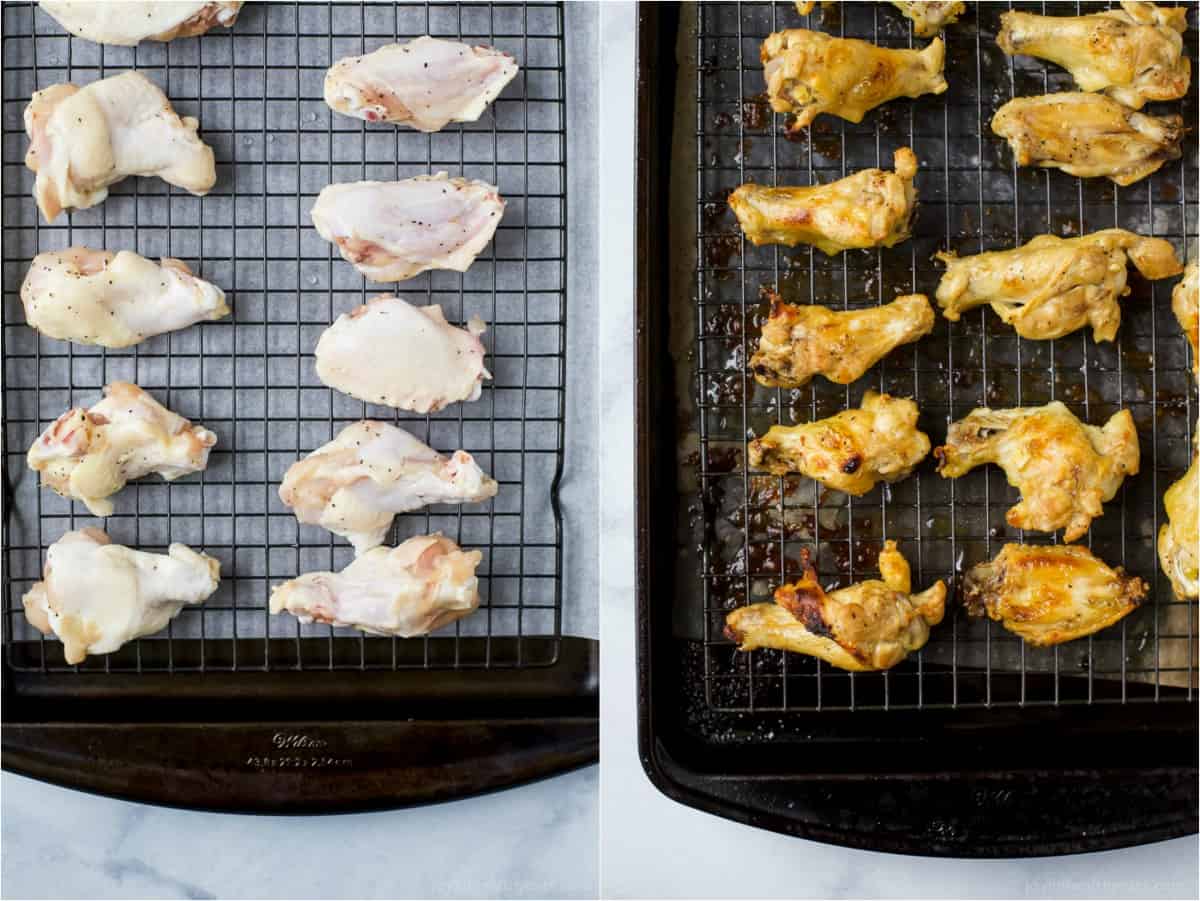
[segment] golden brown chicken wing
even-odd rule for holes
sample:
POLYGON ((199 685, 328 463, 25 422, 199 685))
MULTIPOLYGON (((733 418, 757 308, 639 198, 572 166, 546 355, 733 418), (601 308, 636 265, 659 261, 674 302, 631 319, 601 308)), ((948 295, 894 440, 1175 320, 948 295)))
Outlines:
POLYGON ((888 304, 859 310, 833 311, 824 306, 812 305, 797 306, 785 303, 773 293, 770 317, 764 325, 758 348, 750 360, 750 368, 759 383, 769 387, 796 388, 808 383, 817 373, 840 385, 853 382, 899 345, 915 341, 932 330, 935 317, 927 297, 921 294, 902 296, 888 304))
POLYGON ((952 2, 939 2, 939 0, 929 0, 925 2, 918 0, 892 0, 892 5, 913 22, 913 30, 916 35, 922 37, 933 37, 944 27, 955 23, 960 15, 965 12, 965 3, 956 1, 952 2))
POLYGON ((992 119, 992 131, 1008 141, 1018 164, 1060 169, 1069 174, 1085 178, 1105 176, 1123 187, 1157 171, 1166 161, 1181 157, 1180 144, 1185 131, 1182 116, 1176 115, 1159 117, 1141 114, 1103 95, 1065 92, 1040 96, 1015 98, 1000 108, 992 119))
POLYGON ((1177 274, 1182 268, 1169 241, 1159 238, 1147 238, 1122 229, 1110 229, 1067 240, 1051 235, 1041 235, 1021 247, 960 258, 953 252, 939 252, 935 257, 948 265, 935 296, 946 318, 956 322, 963 312, 986 303, 1022 337, 1038 340, 1056 339, 1090 324, 1095 341, 1112 341, 1120 324, 1121 314, 1118 299, 1128 294, 1126 265, 1130 260, 1146 278, 1157 279, 1177 274))
POLYGON ((907 477, 929 452, 931 444, 927 435, 916 429, 919 412, 914 401, 868 390, 864 395, 861 408, 846 410, 829 418, 795 426, 772 426, 766 435, 749 443, 749 459, 752 467, 778 474, 800 472, 833 489, 857 496, 867 493, 878 481, 895 482, 907 477))
POLYGON ((1194 247, 1186 268, 1184 277, 1174 288, 1172 294, 1172 309, 1191 348, 1194 375, 1200 379, 1200 260, 1197 256, 1197 248, 1194 247))
POLYGON ((889 669, 926 644, 931 627, 942 621, 947 586, 940 580, 921 593, 912 594, 909 564, 889 539, 878 557, 882 580, 868 580, 825 594, 805 550, 802 559, 805 571, 797 582, 780 586, 775 593, 775 602, 756 604, 734 610, 726 618, 725 634, 745 651, 764 646, 817 657, 842 670, 869 671, 889 669))
POLYGON ((978 564, 970 569, 964 578, 964 600, 968 613, 973 616, 987 615, 1034 646, 1055 645, 1092 634, 1120 620, 1139 606, 1148 593, 1148 586, 1139 578, 1125 575, 1121 567, 1111 568, 1082 546, 1006 544, 995 560, 978 564))
POLYGON ((1192 462, 1186 473, 1165 492, 1164 499, 1168 522, 1161 527, 1158 538, 1158 554, 1163 571, 1170 580, 1176 597, 1181 600, 1200 598, 1200 450, 1194 452, 1192 462))
POLYGON ((910 237, 911 222, 916 205, 916 191, 913 183, 917 170, 917 158, 909 148, 899 148, 894 155, 895 172, 867 169, 828 184, 805 187, 768 187, 750 183, 741 185, 730 195, 729 202, 747 238, 756 245, 777 244, 792 246, 803 243, 814 245, 830 256, 850 248, 889 247, 910 237))
POLYGON ((859 123, 868 111, 892 99, 942 93, 948 88, 942 73, 945 53, 944 43, 938 38, 922 50, 887 49, 862 40, 832 37, 824 33, 801 29, 791 29, 771 34, 763 43, 760 54, 771 105, 776 112, 796 114, 790 130, 794 132, 807 127, 818 114, 826 113, 859 123))
POLYGON ((1003 13, 997 43, 1007 55, 1023 54, 1044 59, 1066 68, 1083 91, 1105 93, 1124 105, 1139 110, 1146 102, 1174 100, 1186 95, 1190 79, 1190 62, 1183 52, 1182 33, 1187 29, 1187 7, 1165 8, 1150 3, 1122 1, 1122 8, 1081 16, 1047 16, 1015 11, 1003 13))
POLYGON ((1138 473, 1140 456, 1136 430, 1129 410, 1120 410, 1101 428, 1081 423, 1062 402, 1055 401, 1044 406, 995 410, 980 407, 949 427, 946 445, 935 449, 939 471, 944 478, 957 478, 979 465, 995 463, 1004 470, 1009 483, 1020 490, 1023 499, 1006 513, 1006 522, 1017 528, 1047 531, 1064 530, 1064 540, 1071 543, 1085 534, 1092 519, 1103 514, 1102 503, 1112 499, 1126 475, 1138 473))

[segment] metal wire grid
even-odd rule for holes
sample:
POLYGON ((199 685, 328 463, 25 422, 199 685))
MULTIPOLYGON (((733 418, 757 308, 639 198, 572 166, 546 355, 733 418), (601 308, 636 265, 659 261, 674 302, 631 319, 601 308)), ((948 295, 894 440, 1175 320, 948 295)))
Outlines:
POLYGON ((5 514, 4 636, 7 659, 16 670, 89 672, 546 666, 556 662, 561 631, 561 534, 557 495, 564 439, 566 226, 566 148, 563 9, 560 4, 246 4, 233 30, 217 28, 203 37, 125 49, 74 39, 30 3, 3 7, 4 412, 5 514), (394 290, 414 303, 441 303, 452 323, 478 315, 487 322, 489 381, 480 400, 422 418, 355 401, 323 386, 313 371, 312 352, 320 332, 342 313, 392 286, 369 286, 312 228, 307 212, 326 183, 363 179, 395 179, 444 170, 497 184, 508 205, 493 243, 466 273, 428 273, 394 290), (484 505, 434 507, 398 518, 391 541, 437 530, 482 553, 479 612, 430 638, 398 640, 268 615, 269 586, 307 571, 342 568, 353 558, 349 545, 317 527, 298 525, 275 491, 288 465, 364 416, 395 421, 443 452, 465 448, 501 483, 498 497, 484 505), (195 115, 218 160, 218 186, 200 199, 153 180, 129 179, 113 187, 106 203, 46 225, 32 200, 32 175, 24 167, 23 109, 34 90, 68 80, 83 84, 134 67, 161 86, 181 115, 195 115), (182 540, 221 559, 222 587, 203 607, 186 608, 165 632, 75 667, 65 666, 59 642, 44 639, 24 621, 20 597, 39 576, 44 549, 66 530, 101 524, 115 541, 154 551, 182 540), (107 351, 41 338, 25 325, 18 292, 29 261, 38 252, 76 244, 185 258, 200 275, 226 288, 234 316, 147 341, 127 351, 107 351), (169 484, 149 478, 130 485, 116 498, 117 512, 102 523, 37 484, 22 457, 40 430, 71 405, 95 403, 104 383, 133 380, 177 412, 214 430, 220 436, 206 473, 169 484), (375 127, 332 113, 322 101, 323 73, 334 60, 423 34, 488 44, 514 55, 522 69, 480 121, 428 135, 396 127, 375 127))
MULTIPOLYGON (((1176 602, 1154 556, 1163 492, 1187 467, 1197 405, 1185 341, 1169 307, 1170 282, 1148 283, 1133 274, 1117 342, 1097 345, 1085 331, 1051 342, 1023 341, 984 308, 952 324, 940 317, 932 335, 896 351, 856 383, 844 388, 818 378, 802 390, 763 389, 744 370, 767 310, 757 295, 761 286, 776 286, 788 301, 863 308, 911 291, 933 295, 942 270, 930 258, 938 248, 970 253, 1016 246, 1043 232, 1071 236, 1114 226, 1169 238, 1179 251, 1195 239, 1197 218, 1196 80, 1186 99, 1150 111, 1184 113, 1190 130, 1183 159, 1127 189, 1046 170, 1019 169, 989 126, 993 112, 1012 97, 1072 89, 1067 73, 1029 58, 1006 58, 994 44, 1001 13, 1012 6, 1048 14, 1079 14, 1106 8, 1103 4, 973 4, 964 21, 946 30, 948 93, 884 105, 858 126, 823 115, 806 135, 790 141, 766 103, 758 46, 770 32, 802 26, 895 47, 923 46, 897 12, 879 3, 844 4, 800 18, 791 3, 704 3, 698 11, 696 92, 697 228, 696 321, 698 480, 706 536, 698 552, 704 616, 703 676, 708 705, 726 711, 1005 706, 1193 699, 1196 695, 1197 604, 1176 602), (956 577, 1012 540, 1038 542, 1058 539, 1009 528, 1003 514, 1018 498, 997 467, 983 467, 958 480, 941 480, 928 460, 912 478, 856 499, 825 491, 808 478, 753 475, 745 465, 744 444, 774 424, 814 420, 858 404, 867 386, 917 400, 922 412, 921 427, 938 444, 948 423, 977 406, 1039 405, 1060 398, 1087 422, 1101 423, 1123 406, 1133 412, 1141 442, 1142 472, 1125 483, 1085 540, 1098 556, 1146 579, 1154 587, 1147 606, 1095 636, 1050 649, 1031 648, 993 622, 966 617, 954 590, 956 577), (799 548, 810 547, 826 586, 877 577, 876 556, 884 538, 897 539, 921 588, 942 577, 952 587, 946 618, 923 651, 884 674, 847 674, 814 659, 767 650, 739 653, 722 634, 725 614, 735 606, 768 599, 776 585, 799 576, 799 548), (909 145, 920 158, 919 209, 913 239, 889 250, 853 251, 831 258, 810 248, 755 247, 743 239, 724 198, 746 180, 776 185, 827 182, 869 166, 891 168, 891 151, 909 145)), ((1194 10, 1184 44, 1193 60, 1198 57, 1194 10)))

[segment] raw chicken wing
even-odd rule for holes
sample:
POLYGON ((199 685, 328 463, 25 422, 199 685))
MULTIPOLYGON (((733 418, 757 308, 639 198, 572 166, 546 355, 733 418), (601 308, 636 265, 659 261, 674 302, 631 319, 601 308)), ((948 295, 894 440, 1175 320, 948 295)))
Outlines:
POLYGON ((910 0, 892 0, 892 4, 906 17, 912 21, 914 34, 921 37, 932 37, 947 25, 954 24, 965 11, 965 3, 960 0, 949 2, 910 0))
POLYGON ((1197 256, 1198 247, 1194 246, 1184 273, 1184 277, 1174 288, 1172 294, 1172 309, 1191 348, 1194 375, 1200 379, 1200 260, 1197 256))
POLYGON ((1200 453, 1194 451, 1192 462, 1184 476, 1170 486, 1163 496, 1168 520, 1160 529, 1157 548, 1162 569, 1170 580, 1176 597, 1180 600, 1197 599, 1200 595, 1200 453))
POLYGON ((81 2, 65 2, 61 0, 42 0, 40 7, 73 35, 101 44, 133 46, 144 40, 169 41, 175 38, 201 35, 217 25, 231 28, 238 16, 242 2, 176 2, 172 0, 155 0, 151 2, 115 2, 100 0, 85 0, 81 2))

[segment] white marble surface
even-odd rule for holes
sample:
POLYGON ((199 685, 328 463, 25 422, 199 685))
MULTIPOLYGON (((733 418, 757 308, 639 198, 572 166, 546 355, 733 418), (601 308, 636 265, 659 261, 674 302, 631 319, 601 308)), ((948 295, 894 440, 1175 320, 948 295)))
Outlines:
MULTIPOLYGON (((633 591, 633 322, 632 302, 634 235, 628 227, 633 211, 633 130, 625 128, 605 129, 601 141, 601 222, 623 224, 601 233, 601 295, 605 300, 601 339, 601 409, 606 428, 601 454, 601 515, 602 783, 601 877, 605 897, 680 898, 887 897, 1029 898, 1112 897, 1197 898, 1196 837, 1126 850, 1072 857, 1016 861, 936 860, 863 852, 789 838, 707 815, 666 799, 645 778, 636 751, 633 591)), ((633 120, 635 30, 633 4, 604 4, 601 16, 602 72, 601 121, 617 124, 633 120)))

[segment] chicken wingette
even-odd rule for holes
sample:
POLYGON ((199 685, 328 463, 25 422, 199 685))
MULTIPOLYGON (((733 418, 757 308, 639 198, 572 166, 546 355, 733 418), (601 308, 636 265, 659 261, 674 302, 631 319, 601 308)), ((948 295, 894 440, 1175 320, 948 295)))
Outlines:
POLYGON ((857 310, 834 311, 819 305, 792 306, 773 294, 769 320, 764 324, 758 348, 750 360, 749 366, 756 380, 763 386, 793 388, 803 386, 818 374, 838 384, 852 383, 899 345, 912 342, 929 333, 936 318, 926 295, 901 296, 888 304, 857 310))
POLYGON ((1102 428, 1081 423, 1062 402, 1055 401, 1044 406, 995 410, 980 407, 949 427, 946 444, 934 450, 940 474, 946 478, 956 478, 985 463, 997 463, 1005 472, 1008 482, 1021 492, 1022 500, 1007 511, 1006 520, 1012 527, 1050 532, 1064 528, 1063 540, 1070 543, 1085 535, 1092 519, 1103 514, 1102 503, 1112 499, 1125 477, 1138 473, 1140 457, 1136 428, 1128 409, 1114 414, 1102 428))
POLYGON ((1186 95, 1190 80, 1190 61, 1183 53, 1182 33, 1187 30, 1187 6, 1159 7, 1152 3, 1123 1, 1120 10, 1108 10, 1084 16, 1048 16, 1016 11, 1004 12, 997 44, 1008 55, 1029 55, 1049 61, 1068 69, 1081 91, 1102 92, 1128 107, 1139 109, 1147 102, 1176 100, 1186 95))
POLYGON ((1003 105, 992 119, 992 132, 1008 141, 1018 165, 1060 169, 1069 174, 1086 178, 1103 176, 1122 186, 1127 186, 1155 172, 1166 162, 1181 157, 1180 145, 1185 131, 1181 115, 1149 116, 1135 111, 1103 95, 1066 92, 1040 96, 1016 98, 1003 105))
POLYGON ((1007 544, 994 560, 978 564, 970 569, 964 577, 964 601, 968 613, 973 616, 986 615, 1034 646, 1052 646, 1092 634, 1120 620, 1139 606, 1149 591, 1143 579, 1126 575, 1121 567, 1111 568, 1082 546, 1007 544))
POLYGON ((1174 288, 1172 294, 1172 309, 1191 348, 1194 375, 1200 379, 1200 260, 1197 255, 1198 248, 1193 247, 1183 278, 1174 288))
POLYGON ((1163 496, 1168 520, 1160 529, 1157 546, 1160 562, 1163 570, 1170 580, 1176 597, 1181 600, 1200 598, 1200 448, 1193 452, 1192 462, 1184 476, 1170 486, 1163 496))
POLYGON ((961 258, 952 252, 939 252, 935 257, 948 265, 935 295, 946 319, 956 322, 965 311, 989 303, 997 315, 1025 338, 1043 341, 1058 338, 1090 325, 1096 341, 1113 341, 1122 318, 1118 299, 1128 294, 1127 263, 1131 261, 1148 280, 1176 275, 1183 269, 1170 243, 1164 239, 1144 237, 1122 229, 1110 229, 1075 238, 1066 239, 1044 234, 1013 250, 989 252, 961 258))
POLYGON ((772 34, 763 42, 760 53, 770 104, 776 112, 796 114, 789 130, 795 132, 807 127, 818 114, 825 113, 859 123, 868 111, 892 99, 942 93, 948 86, 943 76, 945 49, 942 39, 936 39, 922 50, 888 49, 862 40, 832 37, 824 33, 801 29, 792 29, 772 34))
POLYGON ((916 155, 908 148, 899 148, 894 155, 895 172, 871 168, 827 184, 804 187, 772 187, 748 183, 740 186, 729 196, 729 204, 747 238, 754 244, 813 245, 830 256, 852 248, 890 247, 910 237, 917 196, 913 182, 918 166, 916 155))
POLYGON ((960 15, 965 12, 965 3, 958 0, 947 2, 936 0, 892 0, 891 5, 897 8, 904 16, 912 21, 914 34, 921 37, 933 37, 944 27, 955 23, 960 15))
POLYGON ((797 582, 780 586, 774 594, 774 603, 760 603, 736 609, 726 616, 725 634, 744 651, 767 647, 818 657, 841 669, 851 671, 876 671, 891 668, 927 643, 931 627, 942 621, 947 587, 940 579, 923 592, 912 594, 910 567, 893 540, 885 543, 878 562, 882 580, 869 580, 827 593, 821 588, 805 548, 802 560, 805 569, 797 582))

